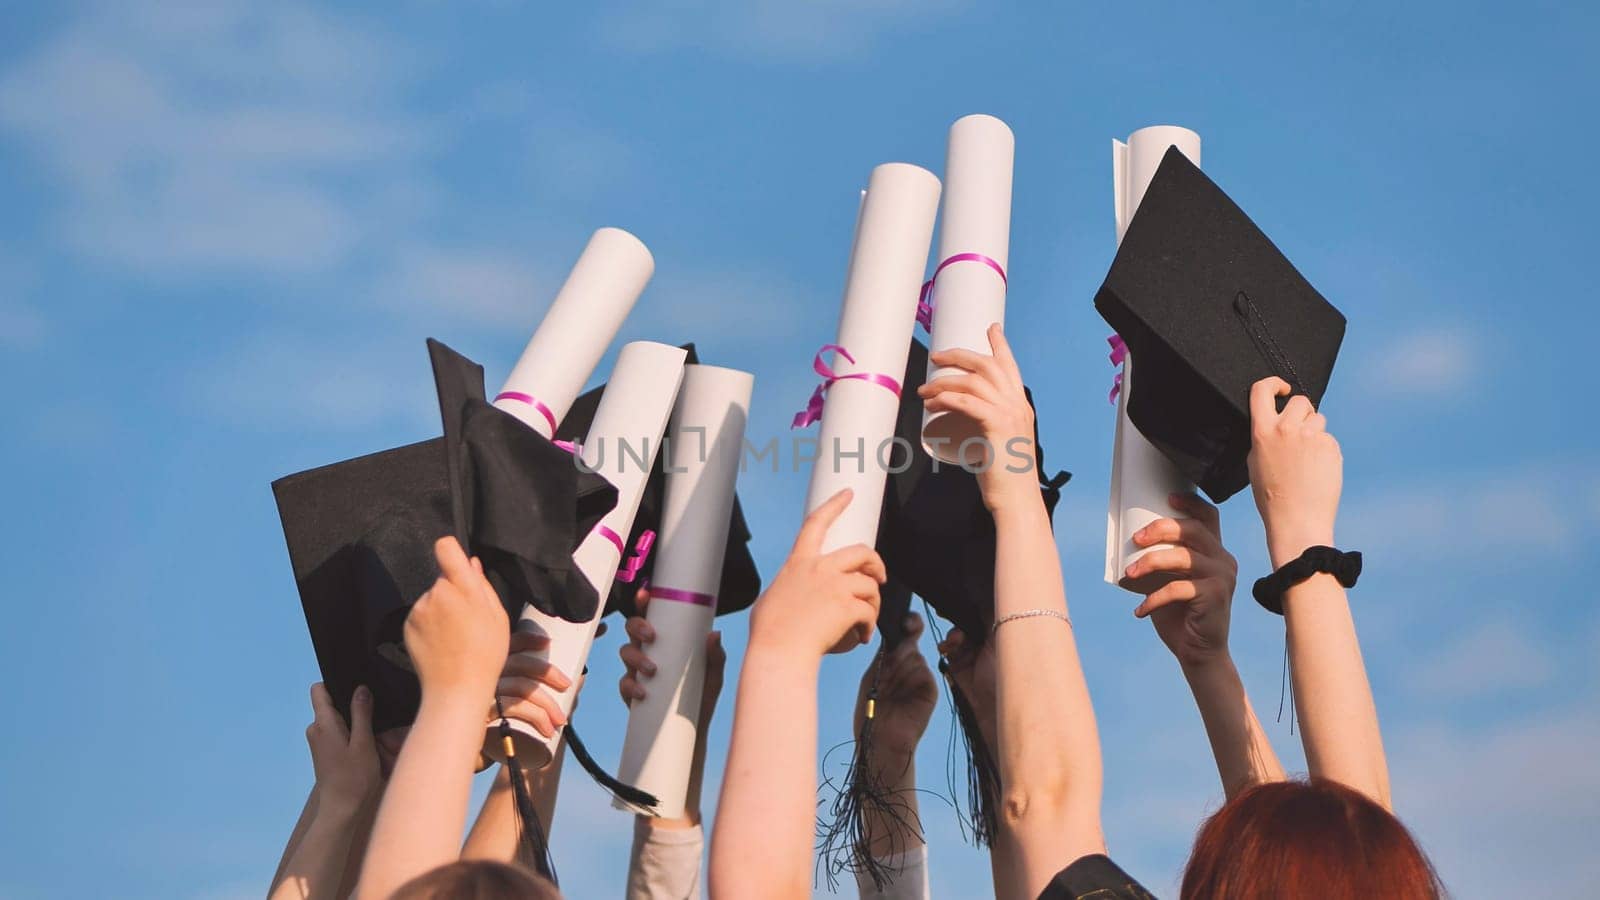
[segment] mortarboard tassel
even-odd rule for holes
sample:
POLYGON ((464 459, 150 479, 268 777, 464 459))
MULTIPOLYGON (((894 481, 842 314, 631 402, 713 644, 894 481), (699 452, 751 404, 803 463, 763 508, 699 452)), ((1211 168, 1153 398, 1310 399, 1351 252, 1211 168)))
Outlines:
POLYGON ((1281 723, 1283 717, 1285 697, 1287 694, 1290 716, 1290 735, 1294 734, 1297 715, 1292 681, 1289 676, 1290 664, 1287 647, 1286 639, 1285 644, 1282 671, 1280 679, 1280 701, 1276 720, 1281 723))
POLYGON ((587 750, 569 718, 564 731, 564 739, 573 757, 595 782, 617 799, 647 814, 652 814, 659 805, 659 800, 653 795, 636 787, 626 784, 604 770, 587 750))
MULTIPOLYGON (((938 669, 944 677, 959 726, 959 735, 952 733, 952 758, 956 740, 961 742, 966 764, 967 800, 966 815, 958 817, 964 833, 970 833, 976 846, 987 847, 996 831, 995 802, 999 788, 998 766, 983 737, 974 711, 951 675, 948 661, 941 657, 938 669)), ((952 770, 949 774, 953 802, 959 813, 961 808, 956 789, 957 774, 952 770)))
POLYGON ((519 840, 538 873, 559 887, 559 883, 549 851, 548 840, 528 789, 523 768, 515 753, 515 745, 501 701, 496 697, 496 710, 499 715, 498 725, 507 769, 519 821, 519 840))
POLYGON ((870 764, 876 701, 884 656, 890 645, 881 645, 874 663, 873 681, 868 691, 863 721, 846 774, 843 789, 837 789, 829 811, 830 823, 818 822, 818 861, 831 891, 837 889, 838 874, 845 871, 867 875, 880 892, 897 873, 890 870, 872 850, 868 828, 869 815, 879 822, 898 826, 887 829, 893 841, 884 858, 899 856, 906 849, 898 845, 899 836, 907 827, 921 834, 920 819, 912 807, 899 796, 900 792, 885 784, 870 764))

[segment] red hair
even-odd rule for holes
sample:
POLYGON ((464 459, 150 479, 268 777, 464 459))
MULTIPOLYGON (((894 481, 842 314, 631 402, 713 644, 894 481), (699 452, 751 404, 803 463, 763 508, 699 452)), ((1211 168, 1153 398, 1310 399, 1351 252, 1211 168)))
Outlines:
POLYGON ((1361 793, 1334 781, 1318 780, 1259 784, 1232 799, 1200 827, 1181 887, 1182 900, 1264 900, 1283 897, 1316 897, 1328 900, 1355 900, 1380 896, 1394 900, 1437 900, 1444 891, 1429 861, 1407 829, 1395 816, 1361 793))

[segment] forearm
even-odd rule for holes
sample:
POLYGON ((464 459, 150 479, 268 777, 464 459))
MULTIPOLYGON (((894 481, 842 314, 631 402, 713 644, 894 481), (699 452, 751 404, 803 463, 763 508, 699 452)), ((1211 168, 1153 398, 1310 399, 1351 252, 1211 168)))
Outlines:
POLYGON ((354 895, 378 810, 378 805, 381 800, 381 795, 363 805, 354 827, 347 851, 337 897, 346 898, 354 895))
MULTIPOLYGON (((462 848, 461 858, 505 862, 519 861, 531 867, 537 865, 535 860, 526 859, 508 766, 501 765, 462 848)), ((565 742, 560 742, 554 759, 542 768, 526 775, 526 782, 542 831, 550 835, 561 769, 565 754, 565 742)))
POLYGON ((1329 574, 1319 574, 1287 590, 1283 603, 1296 710, 1310 774, 1337 781, 1361 792, 1388 809, 1391 805, 1388 773, 1376 708, 1364 667, 1355 626, 1344 588, 1329 574))
POLYGON ((1265 732, 1257 719, 1232 659, 1226 655, 1205 662, 1183 666, 1183 672, 1193 694, 1210 742, 1226 797, 1230 799, 1249 787, 1261 783, 1285 780, 1285 774, 1265 732))
POLYGON ((281 876, 274 885, 270 895, 271 900, 320 900, 339 896, 349 850, 362 816, 360 808, 319 801, 316 811, 291 855, 284 861, 281 876))
POLYGON ((796 658, 794 650, 752 646, 746 656, 738 686, 733 729, 711 851, 710 884, 712 898, 804 898, 810 896, 810 870, 815 816, 818 658, 796 658))
POLYGON ((1019 848, 1010 828, 1004 821, 997 821, 994 833, 990 837, 989 846, 993 886, 996 898, 1027 896, 1022 881, 1022 866, 1019 848))
MULTIPOLYGON (((1001 776, 1000 816, 1011 829, 1016 841, 1024 893, 1035 895, 1055 873, 1081 855, 1104 851, 1099 814, 1102 785, 1102 764, 1095 720, 1071 625, 1052 616, 1034 616, 1004 623, 994 633, 997 671, 998 754, 1001 776)), ((1035 495, 1030 502, 996 513, 995 621, 1012 614, 1037 609, 1065 615, 1067 609, 1058 555, 1043 502, 1035 495)))
POLYGON ((292 830, 269 888, 269 894, 274 893, 284 876, 290 860, 302 840, 314 817, 319 795, 318 787, 314 784, 312 789, 292 830))
POLYGON ((417 718, 397 761, 377 817, 356 895, 363 900, 381 900, 412 878, 460 857, 459 838, 465 825, 474 764, 482 744, 483 712, 468 698, 457 696, 432 697, 425 692, 417 718))
POLYGON ((868 764, 875 780, 888 791, 887 809, 869 804, 863 813, 869 851, 874 857, 885 858, 904 853, 924 843, 920 822, 917 798, 914 753, 884 748, 868 764))

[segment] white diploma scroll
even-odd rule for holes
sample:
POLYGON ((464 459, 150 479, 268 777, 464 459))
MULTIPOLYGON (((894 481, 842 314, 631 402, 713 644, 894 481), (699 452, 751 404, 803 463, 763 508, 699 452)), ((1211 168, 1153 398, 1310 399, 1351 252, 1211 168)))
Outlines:
POLYGON ((634 236, 618 228, 602 228, 594 233, 494 401, 495 406, 515 416, 549 439, 593 372, 652 275, 655 263, 648 249, 634 236))
MULTIPOLYGON (((1123 362, 1123 379, 1118 399, 1108 517, 1105 580, 1137 593, 1149 593, 1172 579, 1171 575, 1159 574, 1131 580, 1125 576, 1126 568, 1147 552, 1172 545, 1162 544, 1140 549, 1130 540, 1133 534, 1156 519, 1186 517, 1169 504, 1168 495, 1194 490, 1175 465, 1140 433, 1127 416, 1127 404, 1132 388, 1134 361, 1130 352, 1123 362)), ((1152 126, 1135 131, 1125 143, 1113 140, 1113 167, 1117 240, 1119 244, 1165 153, 1173 145, 1198 166, 1201 158, 1201 139, 1194 131, 1175 126, 1152 126)))
POLYGON ((833 354, 832 370, 838 375, 864 374, 872 378, 842 378, 827 389, 806 505, 807 514, 844 488, 853 488, 853 499, 823 540, 823 553, 854 544, 874 545, 899 406, 899 397, 877 379, 884 376, 898 384, 903 378, 914 328, 918 295, 927 258, 940 191, 940 181, 927 170, 901 162, 879 165, 872 173, 860 212, 847 275, 836 344, 845 348, 855 362, 833 354))
POLYGON ((684 813, 697 735, 705 665, 705 647, 715 614, 753 384, 751 373, 717 367, 688 364, 668 431, 665 492, 646 617, 657 637, 645 650, 657 671, 645 681, 646 698, 631 702, 618 779, 652 794, 660 801, 654 814, 672 819, 684 813))
MULTIPOLYGON (((992 351, 986 332, 991 324, 1004 322, 1015 138, 1003 121, 988 115, 970 115, 955 121, 949 133, 937 259, 929 298, 934 307, 929 350, 967 349, 989 356, 992 351)), ((984 459, 980 427, 969 416, 951 412, 925 414, 921 440, 928 453, 945 463, 979 466, 984 459)), ((928 381, 942 376, 964 374, 962 369, 930 366, 928 381)))
MULTIPOLYGON (((580 459, 587 470, 598 472, 618 489, 618 503, 585 538, 574 555, 575 565, 599 594, 599 605, 592 620, 576 624, 525 606, 516 630, 549 636, 549 649, 525 655, 545 659, 575 681, 571 688, 553 693, 563 713, 571 713, 576 695, 576 681, 583 669, 620 565, 634 548, 625 547, 678 393, 687 354, 679 347, 644 341, 623 345, 581 448, 580 459)), ((561 731, 546 739, 529 724, 513 718, 508 723, 515 736, 517 756, 532 768, 548 763, 560 741, 561 731)), ((492 758, 501 759, 496 723, 485 746, 492 758)))

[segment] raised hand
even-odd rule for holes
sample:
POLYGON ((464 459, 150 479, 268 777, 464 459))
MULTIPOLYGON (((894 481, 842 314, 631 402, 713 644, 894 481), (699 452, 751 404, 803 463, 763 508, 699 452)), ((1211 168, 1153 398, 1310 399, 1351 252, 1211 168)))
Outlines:
POLYGON ((316 781, 318 802, 347 811, 353 811, 374 802, 381 792, 383 778, 371 725, 373 701, 370 689, 360 685, 353 692, 349 727, 337 711, 326 687, 320 681, 311 687, 314 721, 306 730, 306 737, 311 753, 316 781))
MULTIPOLYGON (((647 589, 640 589, 635 598, 635 604, 639 614, 628 619, 624 628, 630 640, 619 648, 619 656, 626 669, 619 682, 619 693, 625 705, 645 698, 647 681, 655 674, 656 666, 648 657, 644 648, 655 640, 656 633, 643 614, 649 599, 647 589)), ((722 645, 720 631, 713 630, 707 635, 704 677, 699 723, 703 731, 713 712, 725 681, 726 652, 722 645)))
POLYGON ((977 470, 984 501, 992 513, 1008 505, 1040 501, 1034 441, 1034 412, 1026 397, 1022 377, 1000 324, 991 324, 988 333, 993 355, 987 356, 964 349, 939 350, 929 355, 933 365, 959 367, 968 374, 943 376, 931 380, 917 390, 928 412, 955 412, 979 423, 985 443, 985 458, 977 470))
POLYGON ((938 700, 938 689, 931 670, 916 645, 924 627, 921 617, 913 613, 906 616, 903 640, 889 653, 875 655, 861 679, 855 710, 854 727, 858 738, 864 719, 867 699, 876 681, 873 752, 887 760, 901 763, 913 756, 938 700))
POLYGON ((435 544, 435 553, 442 575, 413 606, 404 625, 405 644, 417 672, 425 696, 431 692, 443 695, 462 694, 488 699, 509 653, 509 623, 505 612, 477 562, 467 558, 454 537, 444 537, 435 544))
POLYGON ((547 635, 518 632, 510 636, 510 651, 495 689, 500 708, 491 712, 491 719, 497 719, 502 708, 506 717, 527 722, 541 735, 549 737, 568 722, 568 715, 562 712, 554 692, 564 691, 572 685, 572 679, 547 660, 525 654, 539 652, 548 648, 550 640, 547 635))
POLYGON ((806 516, 790 555, 751 612, 750 646, 780 647, 817 655, 850 650, 871 638, 880 600, 879 587, 887 579, 884 564, 876 551, 865 545, 853 545, 823 555, 820 548, 828 528, 851 502, 852 492, 845 488, 806 516))
POLYGON ((1338 442, 1328 433, 1326 420, 1303 394, 1292 396, 1278 413, 1276 399, 1291 394, 1291 386, 1281 378, 1272 377, 1257 382, 1251 388, 1252 449, 1248 459, 1251 486, 1266 529, 1268 547, 1274 569, 1294 559, 1310 546, 1333 546, 1334 525, 1342 487, 1342 456, 1338 442))
POLYGON ((1222 545, 1218 509, 1193 494, 1174 494, 1168 498, 1175 508, 1193 518, 1178 519, 1159 518, 1134 534, 1131 540, 1141 548, 1169 542, 1175 546, 1146 553, 1128 567, 1127 574, 1135 579, 1158 571, 1179 576, 1146 597, 1133 613, 1138 617, 1150 617, 1159 636, 1184 667, 1206 663, 1227 655, 1231 605, 1238 569, 1237 561, 1222 545))

